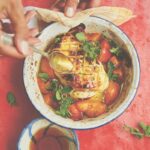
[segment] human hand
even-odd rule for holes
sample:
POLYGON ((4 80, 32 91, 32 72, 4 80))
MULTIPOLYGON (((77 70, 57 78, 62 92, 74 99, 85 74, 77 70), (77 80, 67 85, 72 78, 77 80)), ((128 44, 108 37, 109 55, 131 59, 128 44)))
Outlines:
POLYGON ((67 1, 63 0, 56 0, 56 1, 51 8, 57 11, 64 11, 64 12, 67 17, 71 17, 76 13, 74 12, 82 10, 93 7, 97 7, 100 6, 101 2, 101 0, 65 0, 67 1))
POLYGON ((37 29, 31 29, 29 30, 27 26, 28 21, 35 15, 35 12, 29 12, 24 15, 23 8, 21 1, 22 0, 6 0, 4 1, 0 1, 0 21, 1 19, 0 28, 0 38, 4 33, 5 32, 9 32, 7 31, 14 33, 14 46, 6 45, 0 39, 0 54, 14 57, 19 58, 23 58, 28 55, 32 53, 32 51, 29 47, 29 44, 34 44, 38 42, 39 42, 39 40, 33 37, 38 33, 37 29), (9 26, 3 23, 2 19, 7 19, 5 18, 9 18, 11 22, 11 24, 9 24, 9 26))

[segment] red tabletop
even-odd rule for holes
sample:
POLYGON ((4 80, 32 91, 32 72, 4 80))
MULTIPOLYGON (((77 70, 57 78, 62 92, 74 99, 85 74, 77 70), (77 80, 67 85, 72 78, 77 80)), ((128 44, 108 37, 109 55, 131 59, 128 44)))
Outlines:
MULTIPOLYGON (((140 85, 138 91, 134 100, 130 106, 120 117, 108 124, 102 127, 90 130, 80 131, 76 131, 79 139, 80 145, 80 150, 150 150, 150 138, 144 138, 140 140, 134 137, 122 129, 124 123, 135 127, 139 121, 143 121, 150 124, 150 96, 149 98, 150 79, 149 75, 150 71, 150 54, 149 50, 150 46, 150 15, 149 11, 150 1, 148 0, 110 0, 103 0, 102 5, 119 6, 125 7, 131 9, 137 17, 121 26, 121 28, 131 39, 135 45, 140 59, 141 67, 141 76, 140 85)), ((19 136, 22 130, 29 122, 35 118, 40 117, 40 115, 35 109, 32 105, 27 95, 24 87, 22 74, 23 66, 23 60, 18 60, 6 57, 0 57, 0 150, 16 150, 19 136), (8 91, 12 91, 15 95, 17 99, 17 107, 11 107, 7 102, 6 95, 8 91)), ((24 6, 30 6, 49 7, 53 0, 24 0, 24 6)))

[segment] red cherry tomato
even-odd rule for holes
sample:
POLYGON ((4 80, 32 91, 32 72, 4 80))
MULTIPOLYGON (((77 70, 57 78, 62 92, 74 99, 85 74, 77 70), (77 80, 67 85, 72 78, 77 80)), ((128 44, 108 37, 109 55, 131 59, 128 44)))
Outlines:
POLYGON ((105 103, 108 105, 112 104, 115 100, 119 94, 120 90, 120 85, 117 83, 113 81, 110 81, 109 85, 104 94, 105 99, 105 103))
POLYGON ((76 121, 78 120, 82 120, 83 118, 83 113, 80 111, 78 109, 76 105, 77 104, 74 104, 70 105, 68 109, 70 113, 71 118, 76 121))
POLYGON ((112 55, 110 51, 109 51, 111 47, 108 41, 107 40, 103 40, 100 44, 101 50, 100 55, 98 57, 98 62, 101 63, 99 62, 106 63, 107 63, 109 59, 110 59, 112 55))
POLYGON ((59 105, 58 104, 56 101, 54 101, 52 97, 53 97, 52 93, 49 92, 48 94, 44 95, 43 95, 45 103, 49 105, 50 106, 55 109, 58 108, 59 105))
POLYGON ((114 75, 115 73, 118 77, 118 80, 121 81, 123 81, 124 73, 123 74, 123 69, 122 68, 118 68, 114 70, 113 73, 114 75))
POLYGON ((88 41, 96 41, 100 40, 101 36, 101 34, 99 33, 88 33, 87 35, 86 33, 86 37, 88 41))
POLYGON ((106 40, 104 40, 100 43, 101 49, 110 50, 111 47, 108 41, 106 40))
POLYGON ((121 64, 121 63, 116 56, 112 56, 110 59, 110 63, 111 61, 115 67, 119 67, 121 64))
POLYGON ((109 59, 110 59, 112 55, 110 51, 106 49, 102 49, 99 56, 98 55, 98 59, 97 59, 100 64, 100 62, 107 63, 109 59))

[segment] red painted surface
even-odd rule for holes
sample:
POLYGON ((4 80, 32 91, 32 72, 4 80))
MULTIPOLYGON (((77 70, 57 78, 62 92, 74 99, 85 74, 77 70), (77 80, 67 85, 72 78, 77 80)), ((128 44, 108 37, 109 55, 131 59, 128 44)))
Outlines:
MULTIPOLYGON (((150 79, 149 75, 150 69, 150 50, 149 52, 150 44, 150 12, 149 14, 150 1, 148 0, 103 0, 102 4, 105 5, 118 6, 122 6, 131 9, 137 17, 121 26, 121 28, 131 39, 135 45, 137 49, 139 56, 141 64, 141 79, 139 88, 137 94, 129 108, 119 118, 112 122, 102 127, 93 130, 77 131, 78 136, 80 143, 80 150, 150 150, 150 138, 146 138, 139 140, 125 132, 122 128, 123 124, 125 123, 132 126, 136 126, 139 121, 143 121, 150 124, 150 95, 149 97, 150 79)), ((25 91, 23 83, 22 75, 23 65, 23 61, 17 60, 10 58, 4 57, 0 57, 0 150, 16 150, 16 147, 19 136, 23 128, 33 119, 40 116, 38 112, 34 108, 30 102, 25 91), (10 107, 7 102, 6 97, 6 93, 9 91, 13 91, 17 98, 17 107, 10 107)), ((53 0, 24 0, 24 5, 32 5, 42 7, 49 7, 53 0)))

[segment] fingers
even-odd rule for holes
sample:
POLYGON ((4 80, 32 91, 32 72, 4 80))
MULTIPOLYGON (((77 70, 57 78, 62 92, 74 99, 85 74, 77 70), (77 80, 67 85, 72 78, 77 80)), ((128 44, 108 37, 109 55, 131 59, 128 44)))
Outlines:
POLYGON ((65 11, 64 12, 67 17, 73 17, 76 11, 78 4, 79 1, 77 0, 66 0, 65 7, 65 11))
POLYGON ((28 11, 25 13, 25 18, 27 24, 36 14, 36 12, 34 11, 28 11))
POLYGON ((25 57, 25 56, 19 53, 16 49, 16 48, 11 46, 5 45, 1 43, 0 44, 0 54, 7 56, 13 57, 21 59, 25 57))
POLYGON ((22 54, 30 54, 30 52, 28 48, 27 47, 28 43, 27 42, 28 35, 29 33, 25 17, 24 16, 23 8, 21 2, 22 1, 17 0, 15 1, 9 1, 12 3, 8 6, 7 10, 8 14, 8 16, 10 19, 12 23, 13 28, 15 33, 15 37, 14 41, 15 45, 17 48, 18 52, 20 52, 22 54))

